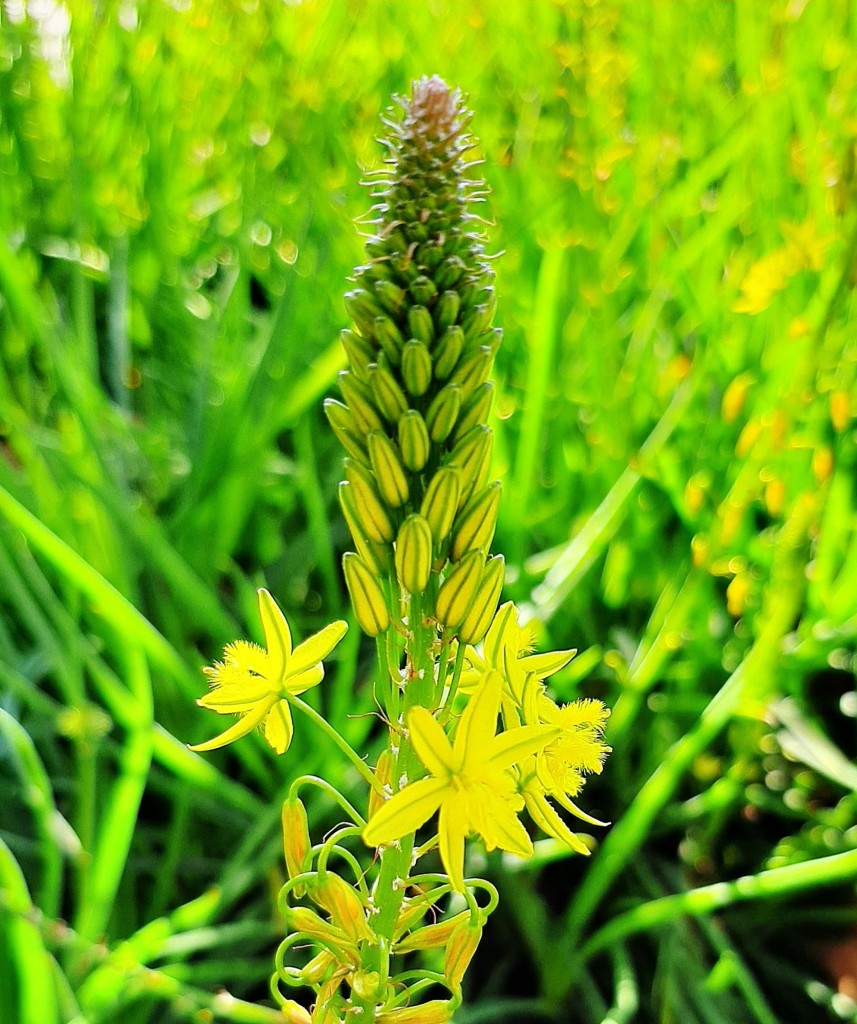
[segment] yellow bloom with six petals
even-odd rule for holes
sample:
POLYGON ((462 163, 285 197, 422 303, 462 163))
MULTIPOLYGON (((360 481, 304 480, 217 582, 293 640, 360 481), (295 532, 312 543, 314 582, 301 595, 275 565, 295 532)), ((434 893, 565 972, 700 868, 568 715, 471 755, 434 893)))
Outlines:
POLYGON ((532 842, 516 814, 523 808, 523 799, 516 791, 515 781, 508 769, 537 752, 559 735, 560 728, 549 725, 523 726, 496 735, 502 688, 501 675, 490 670, 464 709, 453 744, 428 710, 416 706, 407 713, 406 722, 414 750, 432 776, 409 784, 392 797, 372 816, 362 836, 371 847, 391 842, 417 830, 438 810, 439 853, 453 888, 464 892, 464 839, 471 833, 479 834, 489 851, 497 847, 522 857, 532 855, 532 842))
POLYGON ((238 739, 263 724, 266 742, 280 755, 289 747, 294 731, 287 695, 298 695, 321 682, 324 676, 323 659, 327 658, 347 631, 347 622, 334 622, 293 649, 290 627, 281 610, 267 590, 261 588, 258 592, 259 608, 266 644, 264 649, 249 641, 236 641, 225 648, 223 661, 203 670, 209 678, 211 691, 196 702, 199 706, 211 709, 220 714, 239 714, 239 721, 217 737, 189 748, 196 751, 214 750, 238 739))

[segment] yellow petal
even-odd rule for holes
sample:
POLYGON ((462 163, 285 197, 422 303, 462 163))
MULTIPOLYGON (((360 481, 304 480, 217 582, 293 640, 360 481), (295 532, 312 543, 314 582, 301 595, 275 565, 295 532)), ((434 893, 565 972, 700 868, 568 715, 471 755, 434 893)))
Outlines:
POLYGON ((581 809, 570 799, 566 795, 559 792, 554 792, 550 795, 555 799, 568 811, 583 821, 596 826, 605 827, 609 826, 609 822, 602 821, 588 814, 581 809))
POLYGON ((454 804, 447 802, 442 805, 440 810, 438 830, 439 838, 439 851, 441 859, 451 884, 456 891, 465 892, 464 875, 464 839, 469 829, 466 823, 457 820, 454 811, 454 804))
POLYGON ((492 801, 490 820, 490 828, 486 828, 482 836, 489 851, 497 847, 523 858, 531 856, 533 852, 532 843, 525 829, 509 805, 501 801, 492 801))
POLYGON ((234 725, 218 736, 210 740, 200 744, 190 746, 191 750, 199 752, 217 749, 226 745, 248 734, 263 720, 275 698, 268 702, 260 702, 255 709, 242 717, 234 725))
POLYGON ((440 779, 445 779, 460 766, 456 760, 451 746, 442 728, 428 711, 421 707, 415 707, 408 712, 407 721, 411 741, 415 751, 427 770, 440 779))
POLYGON ((290 709, 287 702, 283 700, 279 700, 270 711, 265 724, 265 738, 269 745, 279 754, 285 753, 291 742, 293 734, 293 724, 290 709))
POLYGON ((479 764, 484 763, 489 745, 496 733, 502 686, 502 679, 496 671, 490 670, 485 676, 481 685, 470 699, 460 721, 454 743, 454 750, 461 763, 479 764))
POLYGON ((519 666, 528 674, 534 675, 540 680, 547 678, 557 672, 564 667, 578 654, 576 649, 567 650, 530 655, 519 659, 519 666))
POLYGON ((370 846, 376 846, 393 841, 417 829, 431 817, 441 804, 443 795, 447 788, 447 782, 434 778, 417 781, 407 786, 388 800, 373 816, 365 828, 363 834, 364 842, 370 846))
POLYGON ((487 759, 500 770, 521 762, 528 756, 537 752, 561 734, 561 730, 556 726, 541 725, 537 726, 525 726, 505 732, 493 739, 487 754, 487 759))
POLYGON ((486 662, 493 667, 500 669, 502 665, 501 651, 506 641, 511 626, 517 632, 517 610, 514 603, 510 601, 502 605, 498 610, 483 642, 483 648, 486 662))
POLYGON ((245 714, 272 695, 266 687, 259 692, 248 695, 244 693, 236 693, 220 688, 214 689, 196 701, 198 706, 215 711, 220 714, 245 714))
POLYGON ((292 642, 289 626, 280 608, 267 590, 261 588, 258 592, 259 608, 269 660, 270 681, 275 685, 279 685, 285 677, 288 663, 292 653, 292 642))
POLYGON ((285 682, 285 689, 292 694, 298 695, 319 684, 324 679, 324 668, 321 663, 317 663, 295 676, 290 675, 285 682))
POLYGON ((524 798, 528 812, 537 826, 544 832, 563 842, 576 852, 588 856, 591 852, 587 846, 571 831, 542 794, 525 791, 524 798))
POLYGON ((294 649, 288 667, 289 675, 298 674, 327 658, 346 633, 348 626, 346 622, 340 620, 329 625, 302 643, 294 649))

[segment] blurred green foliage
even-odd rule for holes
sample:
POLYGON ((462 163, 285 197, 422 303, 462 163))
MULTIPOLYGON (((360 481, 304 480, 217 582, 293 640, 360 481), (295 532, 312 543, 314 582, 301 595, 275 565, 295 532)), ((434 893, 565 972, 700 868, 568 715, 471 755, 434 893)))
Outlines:
MULTIPOLYGON (((488 862, 504 893, 459 1021, 855 1021, 857 911, 857 686, 857 344, 853 328, 857 214, 857 13, 848 0, 429 2, 278 3, 229 0, 3 0, 0 32, 0 1020, 23 1024, 280 1019, 262 1004, 279 928, 273 897, 282 871, 278 816, 285 785, 298 772, 338 773, 345 791, 357 784, 305 727, 281 761, 254 738, 206 760, 185 750, 212 726, 192 707, 204 684, 196 667, 254 625, 254 588, 265 581, 304 636, 346 610, 337 562, 347 539, 334 500, 341 457, 319 414, 321 397, 335 388, 346 279, 361 253, 353 222, 370 205, 359 176, 379 163, 376 118, 413 77, 437 72, 469 94, 492 198, 503 343, 497 360, 496 461, 505 496, 495 548, 508 556, 508 593, 528 609, 549 645, 582 650, 555 687, 560 698, 592 692, 614 707, 609 768, 587 787, 592 811, 616 823, 588 863, 542 841, 534 863, 488 862)), ((353 628, 318 700, 351 743, 373 753, 372 653, 353 628)), ((337 811, 319 796, 314 820, 334 824, 337 811)))

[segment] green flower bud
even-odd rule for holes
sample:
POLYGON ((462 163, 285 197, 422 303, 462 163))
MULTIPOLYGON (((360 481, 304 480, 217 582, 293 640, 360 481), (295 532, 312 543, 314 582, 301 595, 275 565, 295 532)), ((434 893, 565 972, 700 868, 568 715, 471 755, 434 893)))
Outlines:
POLYGON ((398 425, 398 442, 404 465, 413 472, 418 472, 422 470, 428 460, 430 452, 430 441, 427 428, 422 416, 416 410, 410 409, 400 419, 398 425))
POLYGON ((437 380, 446 380, 456 367, 464 346, 464 335, 461 327, 456 324, 446 329, 435 348, 435 363, 434 372, 437 380))
POLYGON ((409 290, 416 303, 425 306, 429 305, 437 294, 437 287, 430 277, 424 275, 420 275, 411 282, 409 286, 409 290))
POLYGON ((472 492, 483 485, 490 467, 490 461, 493 448, 493 434, 487 426, 481 425, 471 429, 456 445, 447 457, 444 464, 458 467, 461 471, 461 502, 466 502, 472 492))
POLYGON ((383 416, 392 424, 396 424, 400 418, 408 410, 408 403, 404 392, 391 372, 384 366, 372 364, 368 372, 368 382, 376 403, 383 416))
POLYGON ((404 305, 405 297, 405 293, 403 289, 391 281, 387 280, 381 280, 376 282, 375 287, 375 293, 381 305, 388 312, 393 315, 398 315, 401 311, 404 305))
POLYGON ((464 396, 467 396, 479 386, 486 381, 490 373, 493 362, 493 354, 489 346, 481 346, 461 360, 451 377, 451 381, 458 384, 462 389, 464 396))
POLYGON ((487 422, 493 400, 494 387, 493 382, 487 381, 475 389, 465 405, 456 424, 455 432, 453 436, 453 442, 457 442, 473 427, 487 422))
POLYGON ((374 476, 366 467, 350 459, 344 459, 346 477, 352 488, 354 512, 361 527, 368 538, 379 543, 392 541, 394 534, 393 525, 378 493, 374 476))
POLYGON ((427 391, 432 381, 432 360, 428 348, 423 342, 412 339, 406 343, 403 350, 401 371, 405 386, 412 396, 419 397, 427 391))
POLYGON ((373 430, 382 429, 382 422, 372 400, 372 393, 366 383, 349 371, 341 371, 338 376, 340 389, 360 431, 365 434, 373 430))
POLYGON ((502 590, 504 580, 505 560, 501 554, 488 560, 482 573, 476 595, 462 622, 459 632, 459 642, 475 645, 483 639, 493 619, 502 590))
POLYGON ((435 307, 433 317, 437 332, 441 334, 456 322, 460 306, 460 296, 454 290, 447 290, 441 294, 435 307))
POLYGON ((489 328, 496 311, 496 297, 491 288, 488 300, 473 307, 463 319, 462 325, 465 332, 466 339, 470 341, 477 338, 489 328))
POLYGON ((347 586, 358 623, 365 633, 371 637, 377 636, 389 626, 389 612, 385 598, 378 579, 357 555, 349 552, 343 556, 343 570, 347 586))
POLYGON ((374 431, 367 436, 368 451, 380 494, 389 507, 398 508, 407 501, 409 493, 408 481, 396 447, 385 433, 374 431))
POLYGON ((455 631, 462 623, 477 592, 485 564, 485 557, 480 551, 474 551, 465 556, 451 571, 439 589, 435 609, 438 620, 450 630, 455 631))
POLYGON ((435 282, 439 289, 449 289, 455 286, 460 280, 466 271, 466 267, 462 259, 457 254, 446 258, 434 276, 435 282))
POLYGON ((459 470, 452 468, 440 468, 433 476, 429 484, 420 507, 420 512, 429 524, 435 543, 439 543, 447 537, 452 525, 458 505, 460 493, 459 470))
POLYGON ((376 576, 383 577, 390 567, 390 554, 389 547, 385 544, 371 540, 365 533, 356 512, 354 504, 354 494, 353 487, 347 482, 343 481, 339 484, 338 493, 341 509, 358 554, 361 559, 376 576))
POLYGON ((340 332, 340 339, 349 361, 350 369, 361 379, 366 379, 366 366, 373 361, 375 357, 373 346, 367 338, 347 329, 340 332))
POLYGON ((392 365, 397 367, 401 360, 401 350, 404 344, 404 339, 398 327, 390 317, 380 316, 374 320, 374 333, 379 345, 392 365))
POLYGON ((353 415, 348 407, 334 399, 325 399, 323 405, 325 414, 334 432, 346 451, 356 459, 365 463, 369 460, 363 434, 360 430, 353 415))
POLYGON ((430 346, 434 340, 434 325, 430 314, 424 305, 413 305, 408 312, 408 324, 411 336, 418 341, 422 341, 425 345, 430 346))
POLYGON ((375 318, 380 315, 382 311, 375 297, 369 292, 364 289, 355 289, 345 294, 344 299, 347 312, 365 336, 371 336, 372 332, 371 328, 375 318))
POLYGON ((423 592, 428 583, 432 562, 432 533, 428 522, 421 515, 413 514, 406 518, 399 530, 395 548, 394 558, 397 576, 402 587, 411 594, 418 594, 423 592))
POLYGON ((456 384, 448 384, 438 392, 432 401, 426 413, 426 423, 432 440, 439 444, 444 442, 451 433, 455 425, 462 401, 460 387, 456 384))
POLYGON ((458 561, 467 553, 474 550, 480 550, 487 553, 495 532, 501 493, 501 485, 498 480, 479 491, 468 501, 455 521, 450 554, 451 560, 458 561))

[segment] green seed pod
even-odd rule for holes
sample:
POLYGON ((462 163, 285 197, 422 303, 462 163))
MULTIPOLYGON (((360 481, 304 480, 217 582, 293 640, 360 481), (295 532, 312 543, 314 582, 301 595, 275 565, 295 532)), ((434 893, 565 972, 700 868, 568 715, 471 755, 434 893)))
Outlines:
POLYGON ((368 463, 368 455, 363 434, 360 430, 353 415, 347 406, 334 399, 327 398, 323 404, 325 414, 333 430, 340 442, 349 454, 359 461, 368 463))
POLYGON ((372 393, 366 383, 349 371, 341 371, 338 376, 340 389, 360 431, 365 434, 373 430, 382 429, 382 422, 372 400, 372 393))
POLYGON ((460 298, 457 292, 448 289, 441 294, 435 307, 433 317, 437 333, 441 334, 448 328, 455 324, 460 307, 460 298))
POLYGON ((380 543, 393 541, 394 533, 393 525, 378 492, 374 476, 366 467, 346 457, 344 464, 346 477, 352 489, 354 512, 363 531, 370 540, 380 543))
POLYGON ((501 493, 501 485, 498 480, 479 491, 468 501, 455 521, 450 552, 451 560, 458 561, 469 551, 480 550, 487 553, 495 532, 501 493))
POLYGON ((458 506, 460 493, 459 470, 452 468, 440 468, 433 476, 429 484, 420 507, 420 512, 429 524, 435 543, 439 544, 449 534, 458 506))
POLYGON ((416 303, 426 307, 430 304, 437 294, 437 287, 430 277, 424 275, 420 275, 411 282, 409 286, 409 290, 416 303))
POLYGON ((394 559, 397 577, 402 587, 411 594, 418 594, 423 592, 428 583, 432 562, 432 534, 429 524, 422 515, 412 514, 406 518, 399 530, 398 536, 396 541, 394 559))
POLYGON ((403 289, 391 281, 385 280, 376 281, 375 288, 375 293, 381 305, 386 311, 395 316, 399 314, 403 308, 405 300, 405 293, 403 289))
POLYGON ((401 350, 404 344, 404 339, 398 327, 390 317, 380 316, 374 320, 374 333, 379 345, 392 365, 397 367, 401 360, 401 350))
POLYGON ((451 377, 451 381, 460 385, 465 396, 467 396, 479 386, 486 381, 490 373, 493 362, 493 355, 489 346, 480 346, 477 350, 469 354, 459 363, 451 377))
POLYGON ((366 366, 375 359, 373 346, 369 340, 351 330, 345 329, 340 332, 340 340, 348 358, 351 369, 361 379, 366 379, 366 366))
POLYGON ((438 392, 432 401, 426 414, 426 423, 432 440, 436 443, 443 443, 451 433, 455 425, 461 406, 461 388, 456 384, 448 384, 438 392))
POLYGON ((339 502, 347 525, 355 546, 360 557, 372 571, 379 577, 383 577, 390 568, 390 550, 388 545, 371 540, 365 533, 357 515, 354 505, 353 488, 348 482, 344 481, 339 484, 338 491, 339 502))
POLYGON ((435 352, 435 365, 434 369, 435 377, 439 380, 446 380, 455 368, 461 355, 464 345, 464 335, 460 326, 454 325, 447 328, 436 345, 435 352))
POLYGON ((430 453, 430 441, 427 428, 422 416, 416 410, 410 409, 400 418, 398 425, 398 442, 404 465, 413 472, 419 472, 424 468, 430 453))
POLYGON ((487 422, 493 400, 494 385, 491 381, 487 381, 475 389, 462 410, 456 425, 453 442, 457 442, 473 427, 487 422))
POLYGON ((405 387, 412 396, 419 397, 427 391, 432 381, 432 360, 428 348, 423 342, 413 339, 406 343, 402 352, 402 361, 401 370, 405 387))
POLYGON ((376 317, 380 315, 382 311, 375 297, 368 290, 358 288, 345 294, 344 299, 347 312, 365 336, 371 336, 373 323, 376 317))
POLYGON ((481 552, 475 551, 468 554, 453 568, 439 589, 435 609, 438 620, 447 628, 454 631, 461 625, 477 593, 485 563, 485 557, 481 552))
POLYGON ((501 554, 488 560, 482 573, 476 595, 462 622, 459 632, 459 640, 463 643, 475 645, 483 639, 494 617, 504 582, 505 560, 501 554))
POLYGON ((387 368, 373 363, 369 368, 368 375, 368 382, 376 403, 383 416, 392 424, 396 424, 400 417, 408 410, 408 403, 405 394, 393 375, 387 368))
POLYGON ((409 493, 408 481, 396 447, 385 433, 374 431, 367 436, 368 451, 380 494, 389 507, 398 508, 407 501, 409 493))
POLYGON ((389 626, 389 612, 385 598, 378 579, 357 555, 349 552, 343 556, 343 572, 357 620, 364 632, 371 637, 377 636, 389 626))
POLYGON ((434 340, 434 325, 430 314, 426 307, 421 305, 413 305, 408 312, 408 325, 412 338, 423 342, 426 346, 430 346, 434 340))

